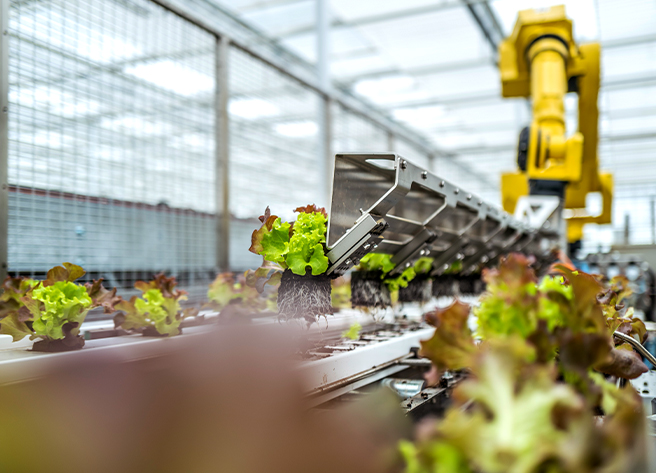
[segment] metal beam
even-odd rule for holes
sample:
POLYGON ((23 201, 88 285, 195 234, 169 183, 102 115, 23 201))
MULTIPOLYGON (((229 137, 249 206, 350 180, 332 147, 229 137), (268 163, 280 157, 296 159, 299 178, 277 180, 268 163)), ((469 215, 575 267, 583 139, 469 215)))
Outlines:
MULTIPOLYGON (((432 135, 438 135, 442 133, 457 132, 468 132, 475 133, 479 132, 502 131, 506 132, 515 131, 519 131, 520 127, 515 120, 508 120, 502 121, 496 120, 482 123, 460 124, 421 128, 426 132, 432 135)), ((656 115, 656 107, 637 107, 633 108, 627 108, 604 112, 600 113, 600 119, 605 118, 605 119, 616 120, 629 118, 650 117, 656 115)), ((579 110, 572 110, 567 114, 567 118, 576 118, 579 110)))
POLYGON ((474 69, 491 65, 490 58, 486 59, 478 59, 466 61, 460 61, 452 63, 440 64, 403 69, 397 68, 390 68, 373 71, 348 77, 339 80, 340 85, 350 86, 359 81, 366 79, 373 79, 381 76, 403 74, 418 76, 429 75, 474 69))
MULTIPOLYGON (((431 5, 415 8, 404 9, 386 13, 362 17, 347 21, 343 20, 336 20, 331 23, 332 27, 339 28, 363 26, 390 21, 429 14, 440 11, 463 7, 461 1, 445 1, 431 5)), ((281 40, 300 35, 311 33, 314 31, 314 24, 310 24, 291 29, 271 36, 276 40, 281 40)), ((485 0, 471 0, 472 4, 483 2, 485 0)))
POLYGON ((222 272, 229 271, 230 267, 229 257, 230 253, 230 211, 229 146, 229 115, 228 111, 229 91, 229 78, 228 73, 229 57, 229 47, 230 41, 225 37, 216 37, 215 90, 215 124, 216 128, 215 139, 215 169, 216 227, 216 247, 217 267, 222 272))
MULTIPOLYGON (((405 74, 415 76, 420 76, 468 70, 491 65, 490 59, 477 59, 475 60, 458 62, 402 69, 392 67, 346 77, 339 80, 340 84, 348 87, 361 80, 376 78, 389 75, 405 74)), ((645 35, 606 41, 602 42, 602 50, 608 50, 630 46, 656 42, 656 35, 645 35)))
POLYGON ((6 278, 8 270, 8 202, 9 197, 8 168, 8 131, 9 103, 8 99, 9 91, 9 37, 8 33, 9 25, 9 0, 0 0, 0 116, 0 282, 6 278))
MULTIPOLYGON (((488 146, 480 146, 467 148, 465 147, 451 150, 457 155, 491 153, 494 152, 503 152, 511 150, 515 150, 517 146, 517 142, 512 142, 512 143, 488 146)), ((601 143, 608 142, 636 141, 651 140, 656 139, 656 132, 646 132, 644 133, 614 134, 610 135, 600 135, 599 140, 601 143)))
MULTIPOLYGON (((415 108, 436 105, 445 105, 452 106, 467 105, 471 104, 475 105, 493 102, 500 102, 510 100, 501 96, 500 92, 490 92, 473 95, 471 94, 464 94, 456 96, 444 97, 437 97, 413 101, 392 103, 390 104, 377 104, 377 106, 388 110, 396 109, 415 108)), ((656 76, 649 74, 627 77, 619 77, 601 82, 601 91, 612 90, 621 90, 656 85, 656 76)))
POLYGON ((319 115, 317 119, 319 127, 319 152, 325 175, 321 181, 322 185, 321 193, 325 206, 329 206, 332 186, 331 182, 333 171, 333 158, 331 148, 331 115, 329 94, 331 88, 330 65, 330 19, 329 0, 315 0, 315 14, 317 42, 316 41, 317 69, 318 82, 325 95, 319 97, 319 115))
POLYGON ((469 0, 462 0, 490 46, 494 57, 496 59, 499 44, 505 36, 502 30, 499 22, 494 12, 487 1, 476 2, 469 0))
POLYGON ((264 0, 258 1, 252 3, 236 9, 240 15, 254 12, 258 12, 272 8, 275 8, 281 6, 285 6, 298 3, 306 2, 308 0, 264 0))

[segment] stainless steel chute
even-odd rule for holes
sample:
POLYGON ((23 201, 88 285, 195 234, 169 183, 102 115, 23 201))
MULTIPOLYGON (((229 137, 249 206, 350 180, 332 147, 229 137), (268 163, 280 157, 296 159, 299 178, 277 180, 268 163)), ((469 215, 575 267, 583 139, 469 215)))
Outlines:
POLYGON ((515 250, 535 256, 537 266, 548 261, 560 242, 558 233, 547 228, 533 229, 477 196, 394 153, 338 153, 335 162, 327 240, 330 264, 328 273, 340 274, 357 264, 364 255, 371 252, 392 254, 397 273, 423 255, 434 258, 433 274, 438 275, 447 270, 453 262, 462 261, 462 273, 467 274, 492 263, 501 255, 515 250))

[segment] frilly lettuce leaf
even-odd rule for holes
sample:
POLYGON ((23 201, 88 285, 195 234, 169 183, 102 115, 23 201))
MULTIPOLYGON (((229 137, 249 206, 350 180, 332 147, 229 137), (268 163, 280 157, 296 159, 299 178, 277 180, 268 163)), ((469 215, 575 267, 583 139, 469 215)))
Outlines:
POLYGON ((439 371, 461 369, 471 365, 476 348, 472 334, 468 326, 468 321, 470 310, 469 305, 456 300, 449 307, 442 309, 437 309, 425 315, 427 323, 435 327, 434 335, 429 340, 421 342, 420 355, 429 358, 439 371))
POLYGON ((349 329, 341 333, 342 338, 347 338, 351 340, 356 340, 359 338, 362 327, 358 322, 354 322, 349 328, 349 329))
POLYGON ((102 286, 102 279, 81 285, 74 282, 86 273, 82 268, 69 262, 50 269, 45 280, 40 282, 22 278, 10 278, 5 281, 5 290, 0 299, 4 303, 3 308, 8 309, 9 305, 13 305, 13 310, 3 310, 0 316, 5 316, 0 323, 0 333, 11 335, 15 342, 27 336, 49 340, 65 340, 69 346, 79 343, 73 339, 78 337, 79 329, 89 310, 95 307, 102 307, 106 313, 114 312, 114 306, 120 299, 116 294, 116 289, 109 291, 102 286))
POLYGON ((150 281, 138 281, 134 287, 142 291, 141 298, 134 296, 128 301, 122 301, 116 305, 116 309, 123 311, 114 317, 115 327, 120 327, 126 330, 141 330, 153 328, 161 335, 172 336, 180 334, 180 324, 185 318, 197 315, 197 309, 191 308, 182 311, 180 301, 186 300, 186 292, 175 289, 177 282, 174 277, 167 278, 164 274, 159 274, 150 281))
POLYGON ((20 319, 17 312, 14 312, 3 318, 0 324, 0 334, 3 334, 12 336, 13 341, 18 341, 27 336, 32 336, 34 333, 30 327, 24 321, 20 319))
MULTIPOLYGON (((279 265, 281 269, 289 269, 296 275, 306 275, 309 267, 312 275, 319 275, 326 272, 329 262, 325 254, 327 214, 324 208, 317 208, 314 204, 294 210, 300 213, 294 223, 283 222, 278 216, 271 215, 269 207, 260 218, 262 225, 260 229, 254 231, 252 235, 250 251, 263 256, 265 262, 275 263, 279 265)), ((264 277, 261 270, 258 274, 251 276, 250 280, 264 277)), ((262 288, 264 283, 259 283, 262 288)))
POLYGON ((306 213, 310 214, 317 213, 321 213, 327 220, 328 216, 327 211, 323 208, 319 208, 314 204, 310 204, 304 207, 297 207, 294 211, 294 212, 299 213, 306 213))
POLYGON ((479 473, 593 472, 600 471, 618 473, 631 470, 630 466, 640 448, 644 448, 644 418, 639 397, 631 388, 617 388, 597 374, 592 377, 604 394, 603 408, 606 415, 603 423, 593 421, 591 405, 571 386, 558 380, 558 372, 553 363, 537 365, 529 361, 531 348, 518 337, 487 342, 472 360, 470 367, 473 376, 454 389, 455 404, 448 409, 443 419, 436 422, 431 430, 424 428, 416 444, 404 442, 399 446, 407 466, 406 473, 479 473))
POLYGON ((153 277, 150 281, 137 281, 134 286, 138 290, 145 292, 151 289, 158 289, 165 298, 172 298, 178 300, 186 300, 186 296, 187 292, 182 290, 176 289, 177 281, 174 276, 166 277, 164 273, 159 273, 153 277))
POLYGON ((416 274, 427 274, 431 272, 433 263, 435 258, 427 257, 421 257, 415 262, 414 267, 416 274))
POLYGON ((415 268, 411 266, 405 269, 399 276, 391 277, 386 277, 382 280, 387 286, 390 292, 398 291, 400 288, 404 288, 408 287, 409 282, 413 280, 416 276, 415 268))
POLYGON ((41 283, 45 286, 49 286, 54 284, 57 282, 73 282, 86 274, 83 268, 77 265, 66 262, 61 266, 52 267, 47 273, 47 278, 41 283))
POLYGON ((525 256, 517 254, 512 254, 502 259, 497 269, 483 269, 483 278, 487 284, 487 291, 481 298, 481 304, 474 312, 478 320, 478 334, 484 338, 517 334, 527 338, 537 327, 539 304, 539 296, 537 292, 537 279, 525 256))
POLYGON ((392 261, 392 255, 380 253, 367 253, 360 261, 357 269, 361 271, 381 271, 383 281, 386 285, 389 291, 393 293, 401 288, 407 287, 409 282, 417 276, 417 267, 422 271, 426 270, 426 266, 432 266, 432 258, 420 258, 414 266, 408 266, 401 274, 394 276, 388 275, 396 266, 392 261))
POLYGON ((362 257, 358 266, 358 270, 367 271, 381 271, 385 274, 390 272, 395 268, 395 264, 391 262, 392 255, 380 253, 369 253, 362 257))
POLYGON ((279 285, 284 269, 281 265, 264 260, 261 266, 255 270, 247 270, 244 275, 245 279, 245 284, 256 289, 259 294, 263 293, 266 285, 277 286, 279 285))
POLYGON ((37 284, 37 281, 23 277, 14 277, 8 276, 3 283, 1 288, 2 292, 0 295, 0 319, 10 315, 24 307, 22 299, 31 288, 37 284))
POLYGON ((66 280, 59 280, 47 286, 37 285, 31 291, 31 300, 40 302, 39 316, 33 319, 32 326, 35 336, 55 340, 64 339, 63 325, 68 322, 81 324, 93 303, 85 287, 66 280))
POLYGON ((261 243, 262 247, 262 251, 260 253, 266 260, 278 263, 285 263, 285 257, 289 251, 290 243, 290 238, 289 234, 290 230, 290 224, 286 222, 282 222, 280 218, 277 218, 273 223, 271 229, 263 234, 261 243))

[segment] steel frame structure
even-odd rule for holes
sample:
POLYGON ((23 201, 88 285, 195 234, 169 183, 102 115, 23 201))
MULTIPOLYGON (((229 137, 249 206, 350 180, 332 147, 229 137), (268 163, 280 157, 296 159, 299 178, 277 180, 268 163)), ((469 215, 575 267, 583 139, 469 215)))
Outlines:
MULTIPOLYGON (((320 97, 322 104, 319 120, 322 142, 320 153, 325 163, 326 175, 330 177, 332 166, 331 135, 332 115, 332 105, 337 105, 354 114, 362 117, 386 133, 389 139, 381 144, 381 148, 394 146, 395 138, 400 137, 426 155, 432 157, 451 156, 436 148, 421 136, 386 116, 383 112, 342 91, 331 89, 326 78, 307 77, 289 68, 284 54, 279 58, 261 51, 258 47, 238 38, 233 38, 202 14, 201 10, 190 13, 193 4, 199 4, 203 2, 190 2, 184 5, 176 0, 148 0, 216 37, 214 54, 216 58, 215 74, 215 101, 211 106, 216 117, 215 135, 217 144, 215 152, 216 174, 216 206, 218 218, 216 233, 218 237, 216 267, 222 270, 229 269, 230 214, 229 209, 230 182, 228 178, 230 158, 229 142, 230 116, 228 112, 228 100, 230 93, 228 79, 228 50, 236 48, 313 91, 320 97)), ((7 271, 8 218, 7 209, 7 145, 8 125, 7 121, 8 91, 8 11, 11 0, 0 0, 2 7, 3 34, 1 39, 3 63, 0 67, 0 99, 3 109, 0 125, 0 180, 4 186, 0 195, 0 259, 3 265, 0 269, 0 276, 7 271)), ((484 180, 484 176, 477 174, 467 164, 456 163, 463 171, 484 180)), ((98 72, 112 72, 99 65, 85 63, 90 68, 99 67, 98 72)), ((326 182, 322 192, 329 200, 330 182, 326 182)), ((69 60, 80 61, 80 58, 71 56, 69 60)), ((47 45, 34 44, 38 49, 47 45)), ((127 78, 139 82, 139 78, 127 78)))

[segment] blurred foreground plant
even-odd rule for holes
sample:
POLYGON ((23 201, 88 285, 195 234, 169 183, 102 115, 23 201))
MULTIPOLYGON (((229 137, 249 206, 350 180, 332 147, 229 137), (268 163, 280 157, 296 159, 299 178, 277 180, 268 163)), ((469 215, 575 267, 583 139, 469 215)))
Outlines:
POLYGON ((618 329, 642 342, 646 335, 644 324, 633 316, 621 303, 627 292, 618 280, 606 288, 592 276, 561 265, 552 267, 554 275, 538 281, 526 256, 512 254, 500 262, 499 268, 483 271, 487 289, 474 313, 479 324, 475 335, 468 327, 469 306, 457 301, 449 307, 426 313, 426 321, 437 328, 433 337, 422 343, 421 353, 433 362, 432 378, 437 379, 440 371, 470 369, 472 377, 454 390, 455 405, 415 444, 403 443, 401 447, 409 473, 430 472, 446 473, 557 472, 629 472, 636 459, 644 459, 644 417, 640 398, 630 385, 620 389, 602 374, 631 379, 648 370, 641 359, 629 345, 614 341, 613 332, 618 329), (604 413, 603 422, 593 422, 593 415, 604 413), (468 401, 474 402, 469 409, 463 409, 468 401))

